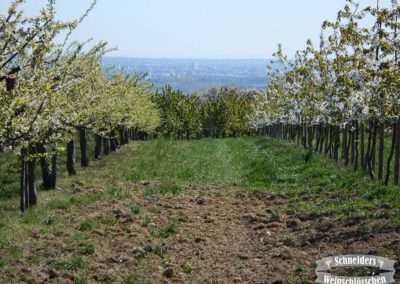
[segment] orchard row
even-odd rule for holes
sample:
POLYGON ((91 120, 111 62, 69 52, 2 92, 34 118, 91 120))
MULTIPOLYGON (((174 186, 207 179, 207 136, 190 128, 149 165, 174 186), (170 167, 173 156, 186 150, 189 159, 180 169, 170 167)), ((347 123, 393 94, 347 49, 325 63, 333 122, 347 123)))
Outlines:
POLYGON ((400 67, 399 63, 400 43, 398 38, 400 9, 396 1, 392 1, 390 6, 362 7, 354 1, 347 1, 346 6, 338 12, 336 20, 323 22, 320 43, 317 47, 309 40, 305 49, 297 52, 294 60, 289 60, 280 47, 275 55, 281 67, 277 72, 271 72, 271 80, 262 106, 257 124, 260 131, 269 135, 297 142, 312 152, 321 152, 356 169, 363 169, 373 178, 388 184, 392 176, 394 184, 399 184, 400 161, 400 67))

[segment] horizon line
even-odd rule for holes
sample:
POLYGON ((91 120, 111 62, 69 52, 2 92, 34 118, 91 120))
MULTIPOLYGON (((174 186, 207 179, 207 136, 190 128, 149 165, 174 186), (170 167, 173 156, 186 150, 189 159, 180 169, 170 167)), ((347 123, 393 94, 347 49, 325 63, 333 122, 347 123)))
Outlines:
POLYGON ((104 58, 115 58, 136 59, 146 59, 167 60, 249 60, 266 61, 270 61, 273 59, 269 58, 244 58, 224 57, 162 57, 164 56, 157 57, 137 56, 114 55, 105 55, 104 58))

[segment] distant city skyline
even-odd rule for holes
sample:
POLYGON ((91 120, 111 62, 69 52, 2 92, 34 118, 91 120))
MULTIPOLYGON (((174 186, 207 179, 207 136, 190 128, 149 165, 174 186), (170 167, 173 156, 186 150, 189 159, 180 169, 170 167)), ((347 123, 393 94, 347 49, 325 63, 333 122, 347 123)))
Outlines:
POLYGON ((147 79, 151 81, 155 88, 159 89, 167 85, 181 90, 189 94, 198 91, 204 90, 215 87, 234 87, 244 89, 256 89, 260 90, 265 89, 268 81, 266 72, 267 60, 261 60, 253 59, 249 60, 237 59, 233 60, 223 59, 152 59, 146 58, 142 59, 119 57, 106 57, 102 60, 106 70, 110 72, 121 70, 128 73, 145 74, 147 79))
MULTIPOLYGON (((306 40, 310 39, 317 44, 320 36, 320 25, 324 19, 334 19, 339 8, 344 6, 346 0, 309 0, 305 1, 291 0, 272 1, 258 0, 245 1, 235 0, 205 0, 201 1, 193 0, 138 0, 134 1, 114 0, 99 0, 96 8, 72 36, 73 40, 84 41, 93 37, 94 42, 104 40, 111 46, 119 49, 108 55, 114 57, 154 58, 233 59, 265 59, 270 58, 280 42, 289 56, 293 56, 295 51, 304 47, 306 40)), ((57 13, 61 19, 71 19, 79 17, 90 4, 92 0, 57 0, 57 13)), ((34 16, 44 4, 46 0, 26 0, 26 11, 34 16)), ((1 0, 0 5, 0 13, 4 14, 11 0, 1 0)), ((361 5, 374 5, 377 0, 360 0, 361 5)), ((382 5, 388 5, 392 0, 381 0, 382 5)))

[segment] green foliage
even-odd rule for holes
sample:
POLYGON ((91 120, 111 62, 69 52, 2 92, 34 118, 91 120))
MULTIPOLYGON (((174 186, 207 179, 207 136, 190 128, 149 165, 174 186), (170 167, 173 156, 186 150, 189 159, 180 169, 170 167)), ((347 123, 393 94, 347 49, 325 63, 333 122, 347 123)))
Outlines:
POLYGON ((11 153, 0 153, 0 199, 6 198, 10 198, 16 195, 17 192, 19 192, 19 184, 20 186, 18 175, 18 169, 17 160, 16 156, 11 153))
POLYGON ((258 92, 249 92, 226 88, 216 89, 212 89, 203 94, 197 94, 188 96, 179 91, 167 86, 159 93, 154 96, 154 101, 157 103, 161 113, 161 123, 159 131, 166 136, 173 138, 186 139, 206 137, 217 137, 240 136, 249 134, 252 129, 252 119, 255 114, 255 107, 256 97, 260 95, 258 92))

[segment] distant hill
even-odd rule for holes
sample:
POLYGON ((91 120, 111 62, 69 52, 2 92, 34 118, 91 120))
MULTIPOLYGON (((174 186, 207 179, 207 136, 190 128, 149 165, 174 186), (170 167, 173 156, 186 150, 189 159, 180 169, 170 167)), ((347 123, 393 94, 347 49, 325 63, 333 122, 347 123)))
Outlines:
POLYGON ((267 65, 271 62, 267 60, 249 59, 250 60, 211 59, 150 59, 136 58, 114 57, 104 57, 103 62, 105 68, 113 68, 131 73, 146 73, 148 79, 154 83, 155 87, 159 88, 167 84, 188 93, 213 87, 227 86, 243 88, 260 89, 264 89, 267 84, 267 65))

